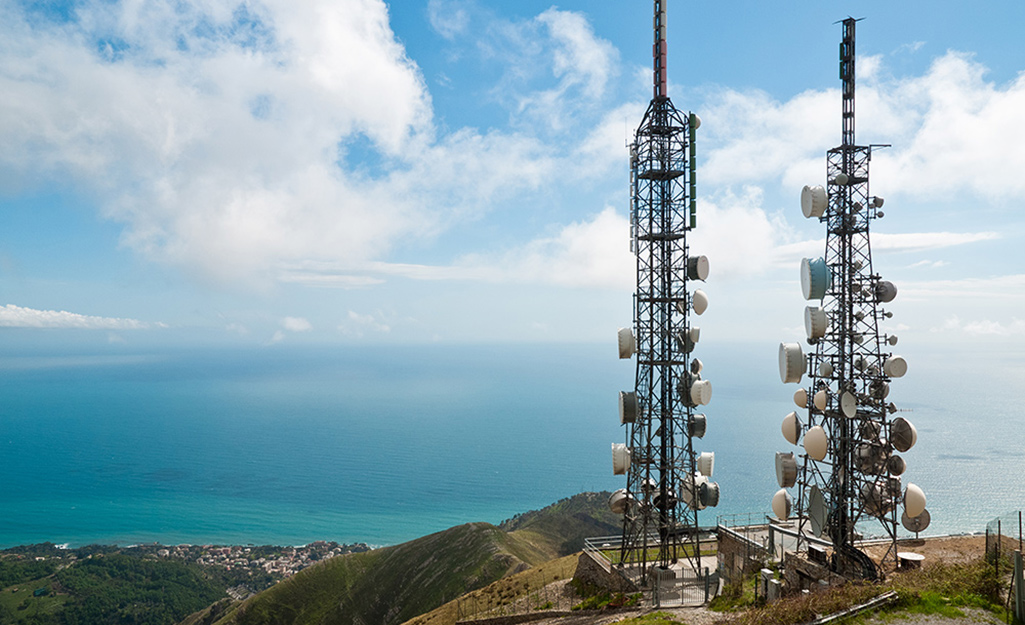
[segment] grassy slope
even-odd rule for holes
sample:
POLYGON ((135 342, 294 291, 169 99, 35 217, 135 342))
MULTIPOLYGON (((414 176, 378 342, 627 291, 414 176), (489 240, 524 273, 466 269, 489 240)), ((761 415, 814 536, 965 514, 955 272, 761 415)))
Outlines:
POLYGON ((229 608, 217 618, 208 612, 193 615, 186 623, 193 625, 319 624, 326 623, 347 625, 353 623, 393 625, 433 609, 454 598, 504 577, 579 549, 585 536, 611 533, 606 504, 608 494, 585 493, 562 501, 542 510, 524 514, 505 522, 499 527, 484 523, 466 524, 395 546, 334 558, 314 566, 242 603, 229 608))

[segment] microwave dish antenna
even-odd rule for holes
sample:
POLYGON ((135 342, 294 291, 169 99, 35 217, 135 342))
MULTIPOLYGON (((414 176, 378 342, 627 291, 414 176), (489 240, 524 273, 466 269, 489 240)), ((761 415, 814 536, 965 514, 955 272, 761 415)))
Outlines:
MULTIPOLYGON (((874 268, 869 234, 872 221, 882 217, 883 199, 869 191, 869 164, 873 145, 858 145, 855 138, 855 18, 843 19, 840 52, 840 76, 842 83, 842 143, 826 153, 825 185, 807 185, 800 191, 801 214, 825 225, 825 249, 823 255, 801 260, 799 271, 801 293, 807 302, 804 318, 809 352, 805 353, 800 343, 781 343, 779 350, 780 380, 801 386, 793 397, 799 410, 786 416, 781 430, 786 441, 796 447, 796 470, 786 454, 777 454, 777 480, 785 490, 791 484, 797 491, 799 531, 832 541, 831 570, 849 578, 879 578, 884 570, 897 569, 897 526, 917 532, 929 525, 925 493, 917 485, 901 483, 907 464, 904 457, 895 454, 909 451, 917 442, 917 429, 903 417, 891 418, 899 410, 889 399, 892 381, 908 373, 908 361, 888 351, 898 340, 880 327, 894 315, 881 307, 897 299, 898 287, 882 278, 874 268), (862 534, 874 533, 868 525, 879 523, 889 546, 878 567, 855 544, 862 534)), ((783 509, 779 492, 772 497, 773 510, 783 509)))
POLYGON ((620 393, 620 421, 626 431, 626 443, 613 448, 614 472, 626 474, 626 486, 609 506, 623 515, 620 562, 635 564, 643 587, 656 569, 665 569, 684 560, 696 572, 701 570, 697 513, 719 502, 720 488, 711 478, 715 455, 695 451, 695 440, 704 436, 709 420, 698 410, 712 401, 712 387, 703 362, 694 356, 701 332, 691 319, 708 311, 711 299, 704 289, 711 273, 710 259, 691 250, 687 234, 697 226, 696 183, 696 132, 701 122, 696 114, 678 111, 667 94, 667 0, 654 0, 653 97, 630 145, 630 248, 636 258, 636 275, 632 327, 619 330, 617 340, 620 357, 635 359, 635 388, 620 393))

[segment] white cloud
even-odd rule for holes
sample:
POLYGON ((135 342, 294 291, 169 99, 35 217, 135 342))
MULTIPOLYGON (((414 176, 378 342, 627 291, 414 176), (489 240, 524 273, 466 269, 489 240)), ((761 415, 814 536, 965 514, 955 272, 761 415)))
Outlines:
POLYGON ((553 235, 536 239, 524 246, 493 255, 475 254, 460 258, 455 269, 478 279, 497 282, 521 282, 579 287, 598 287, 629 288, 635 281, 634 258, 629 249, 629 221, 611 208, 606 208, 590 220, 568 224, 553 235))
POLYGON ((84 315, 65 311, 43 310, 32 309, 10 304, 0 307, 0 327, 43 328, 58 328, 120 330, 135 330, 165 327, 162 323, 153 324, 129 318, 115 318, 84 315))
POLYGON ((291 332, 307 332, 312 330, 312 324, 307 319, 300 317, 286 317, 281 320, 281 324, 283 328, 291 332))
POLYGON ((604 93, 609 77, 613 73, 618 54, 615 48, 607 41, 596 36, 585 16, 579 13, 558 10, 554 8, 550 8, 538 16, 537 20, 546 26, 555 45, 553 60, 553 73, 562 80, 559 91, 565 91, 569 85, 581 85, 584 95, 593 98, 599 98, 604 93))
MULTIPOLYGON (((987 69, 968 54, 951 51, 935 60, 925 75, 899 79, 886 78, 882 57, 859 58, 858 115, 859 140, 892 142, 893 148, 873 152, 873 186, 896 193, 924 198, 942 197, 958 191, 969 191, 983 198, 1025 198, 1025 152, 1019 148, 1025 141, 1025 127, 1018 122, 1019 112, 1025 108, 1025 72, 1004 86, 985 80, 987 69)), ((712 146, 701 169, 702 181, 714 184, 739 184, 781 179, 785 187, 795 188, 823 178, 823 152, 839 142, 840 90, 808 91, 781 102, 760 91, 721 89, 706 92, 699 142, 705 137, 712 146)))
POLYGON ((432 28, 440 35, 446 39, 451 40, 466 31, 470 20, 468 12, 462 2, 451 0, 429 0, 427 9, 429 22, 432 28))
POLYGON ((1006 322, 1002 322, 986 319, 964 322, 956 315, 945 319, 941 325, 932 329, 933 332, 953 333, 966 334, 972 336, 1016 336, 1025 335, 1025 320, 1016 318, 1006 322))
POLYGON ((383 314, 379 313, 375 314, 361 314, 351 310, 348 312, 346 320, 341 323, 337 328, 344 334, 358 338, 364 336, 367 332, 380 333, 389 333, 391 329, 390 325, 383 320, 383 314))

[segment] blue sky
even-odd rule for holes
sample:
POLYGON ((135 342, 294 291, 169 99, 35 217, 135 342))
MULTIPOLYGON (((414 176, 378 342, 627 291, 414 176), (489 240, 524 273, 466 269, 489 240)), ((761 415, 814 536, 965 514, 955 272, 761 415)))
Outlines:
MULTIPOLYGON (((0 0, 0 320, 9 341, 100 344, 373 342, 608 341, 630 320, 633 261, 627 246, 627 142, 650 97, 650 2, 477 2, 472 0, 249 2, 231 0, 31 3, 0 0)), ((874 267, 900 289, 889 331, 914 344, 981 343, 1020 347, 1025 340, 1025 262, 1021 208, 1025 195, 1025 56, 1017 29, 1025 22, 1025 4, 1006 1, 970 10, 955 2, 669 2, 669 92, 678 108, 699 113, 699 224, 691 246, 711 259, 705 337, 772 342, 803 337, 799 258, 822 254, 823 228, 800 217, 800 187, 824 182, 824 152, 840 141, 837 19, 863 16, 858 28, 858 140, 893 145, 872 158, 872 192, 888 200, 873 232, 874 267)))

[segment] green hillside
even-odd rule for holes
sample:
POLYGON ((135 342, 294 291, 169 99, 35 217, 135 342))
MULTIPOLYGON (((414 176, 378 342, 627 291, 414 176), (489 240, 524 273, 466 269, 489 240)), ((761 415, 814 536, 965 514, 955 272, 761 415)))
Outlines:
POLYGON ((613 534, 618 528, 606 505, 608 493, 584 493, 540 510, 522 514, 499 525, 473 522, 395 546, 333 558, 308 569, 243 602, 228 604, 221 602, 183 622, 187 625, 340 624, 400 624, 463 594, 530 567, 579 550, 584 536, 613 534))

